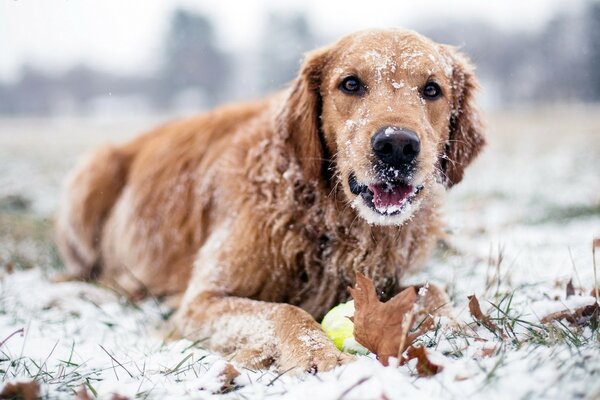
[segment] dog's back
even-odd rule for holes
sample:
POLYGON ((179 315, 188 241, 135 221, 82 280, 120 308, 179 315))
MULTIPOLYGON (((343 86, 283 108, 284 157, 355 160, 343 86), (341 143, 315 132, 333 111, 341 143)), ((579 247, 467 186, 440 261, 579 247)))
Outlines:
POLYGON ((227 154, 239 125, 254 117, 269 105, 266 101, 219 108, 207 114, 166 124, 119 146, 106 145, 85 156, 68 178, 57 221, 57 242, 69 273, 78 278, 97 278, 126 294, 133 296, 141 294, 167 295, 182 292, 187 285, 195 253, 206 238, 211 224, 209 212, 211 188, 203 187, 197 182, 211 182, 207 177, 216 163, 227 154))

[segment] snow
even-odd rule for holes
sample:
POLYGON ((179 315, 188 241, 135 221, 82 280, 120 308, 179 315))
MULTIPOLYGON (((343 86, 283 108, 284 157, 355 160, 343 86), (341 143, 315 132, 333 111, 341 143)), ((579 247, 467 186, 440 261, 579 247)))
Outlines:
POLYGON ((399 82, 399 83, 393 80, 392 79, 391 85, 396 89, 400 89, 404 87, 405 85, 405 83, 403 82, 399 82))
MULTIPOLYGON (((529 398, 596 398, 600 395, 598 331, 570 327, 566 321, 553 322, 543 330, 537 328, 544 315, 589 304, 595 300, 588 295, 593 286, 591 241, 600 235, 600 175, 595 166, 600 147, 598 110, 561 108, 490 115, 490 144, 485 154, 468 170, 464 181, 451 190, 442 211, 446 220, 449 246, 438 249, 424 269, 406 277, 404 284, 429 282, 447 289, 455 319, 441 318, 440 329, 421 338, 433 361, 443 366, 442 372, 430 378, 417 378, 413 361, 401 367, 384 367, 371 355, 357 357, 357 361, 317 375, 281 376, 275 371, 252 371, 236 366, 242 375, 235 378, 236 389, 222 395, 220 374, 228 361, 203 349, 201 343, 170 339, 166 320, 172 311, 153 298, 133 305, 105 288, 82 282, 53 283, 48 277, 49 262, 43 257, 35 268, 8 273, 2 267, 12 254, 25 255, 40 251, 35 242, 6 236, 6 227, 0 226, 0 385, 37 376, 42 383, 42 396, 49 399, 70 399, 82 385, 94 388, 100 398, 110 398, 112 393, 151 399, 224 398, 350 399, 529 398), (496 306, 515 320, 513 330, 505 341, 474 321, 467 308, 467 295, 477 295, 483 311, 498 321, 503 315, 496 306), (576 294, 566 299, 565 286, 572 278, 576 294), (564 146, 565 131, 569 131, 569 144, 564 146)), ((110 137, 120 138, 124 125, 95 125, 89 121, 71 126, 32 122, 17 127, 24 135, 1 134, 13 130, 15 122, 0 121, 0 198, 11 193, 32 200, 33 212, 47 218, 57 206, 59 181, 78 153, 110 137), (72 133, 86 130, 94 133, 86 138, 72 133)))
POLYGON ((386 136, 390 136, 392 134, 396 132, 396 131, 397 130, 392 127, 387 127, 384 132, 384 133, 386 136))

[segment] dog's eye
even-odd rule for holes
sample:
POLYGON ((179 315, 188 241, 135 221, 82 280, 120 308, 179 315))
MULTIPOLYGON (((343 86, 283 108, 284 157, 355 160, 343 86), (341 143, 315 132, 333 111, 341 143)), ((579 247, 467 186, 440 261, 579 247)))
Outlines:
POLYGON ((423 88, 422 93, 423 97, 428 100, 434 100, 440 97, 442 93, 440 86, 435 82, 428 82, 423 88))
POLYGON ((355 76, 348 76, 342 80, 339 86, 340 90, 347 94, 361 94, 364 90, 364 86, 359 79, 355 76))

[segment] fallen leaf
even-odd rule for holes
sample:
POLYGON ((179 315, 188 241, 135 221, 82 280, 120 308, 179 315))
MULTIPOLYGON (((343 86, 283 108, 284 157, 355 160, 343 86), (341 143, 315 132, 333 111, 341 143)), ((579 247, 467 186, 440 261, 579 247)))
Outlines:
POLYGON ((235 378, 239 376, 240 372, 231 364, 227 363, 224 368, 222 372, 218 375, 218 379, 222 382, 222 387, 221 385, 220 393, 226 393, 230 391, 236 387, 234 382, 235 378))
POLYGON ((566 287, 566 297, 568 298, 571 296, 575 295, 575 292, 574 287, 572 281, 572 279, 570 279, 566 287))
POLYGON ((10 399, 31 400, 35 400, 38 398, 40 387, 38 382, 34 381, 18 381, 20 382, 7 383, 0 394, 0 399, 10 399))
POLYGON ((406 352, 406 356, 402 360, 401 364, 404 364, 411 360, 416 358, 417 360, 416 368, 419 376, 424 377, 435 375, 441 371, 443 367, 434 363, 428 358, 426 350, 423 346, 410 346, 406 352))
POLYGON ((589 325, 594 329, 598 327, 600 315, 600 306, 598 302, 572 310, 564 310, 547 315, 540 320, 541 323, 547 323, 559 320, 564 319, 574 326, 583 327, 589 325))
POLYGON ((77 400, 92 400, 86 388, 82 385, 76 393, 75 398, 77 400))
POLYGON ((230 381, 234 379, 241 374, 240 373, 232 364, 228 363, 227 363, 225 367, 219 376, 225 378, 229 381, 230 381))
POLYGON ((434 315, 439 316, 452 317, 452 309, 450 306, 450 300, 444 289, 441 288, 429 282, 424 285, 420 285, 414 286, 418 296, 417 303, 421 308, 418 313, 418 316, 434 315))
POLYGON ((505 333, 492 321, 490 317, 482 313, 479 302, 475 295, 470 295, 472 296, 468 296, 469 302, 469 310, 471 314, 476 320, 482 324, 491 331, 498 333, 504 340, 506 337, 505 333))
POLYGON ((415 304, 417 300, 417 294, 414 287, 407 288, 383 304, 378 298, 372 281, 359 273, 356 277, 356 283, 354 288, 348 288, 355 302, 355 313, 352 319, 354 323, 354 336, 357 342, 376 355, 378 360, 384 365, 389 365, 389 357, 395 357, 399 359, 406 349, 413 343, 415 339, 429 329, 433 323, 432 317, 427 317, 415 332, 410 333, 415 317, 415 304))
POLYGON ((481 348, 480 352, 479 352, 482 357, 489 357, 495 354, 497 350, 496 346, 492 346, 494 347, 485 347, 481 348))
MULTIPOLYGON (((89 394, 85 386, 82 385, 78 391, 76 392, 75 399, 78 400, 90 400, 94 399, 89 394)), ((114 393, 110 398, 110 400, 129 400, 129 397, 114 393)))
POLYGON ((7 274, 12 274, 14 271, 14 266, 13 262, 9 260, 5 265, 5 270, 7 274))
POLYGON ((572 312, 569 310, 563 310, 561 311, 552 313, 547 315, 540 320, 541 323, 548 323, 552 321, 564 319, 570 320, 569 319, 573 320, 572 319, 572 312))
POLYGON ((129 400, 129 397, 124 396, 119 394, 114 393, 111 398, 111 400, 129 400))

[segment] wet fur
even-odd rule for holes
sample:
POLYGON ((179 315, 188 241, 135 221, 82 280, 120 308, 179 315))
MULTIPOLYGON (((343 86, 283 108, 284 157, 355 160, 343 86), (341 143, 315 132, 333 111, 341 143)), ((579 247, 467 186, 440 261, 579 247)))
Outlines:
POLYGON ((70 174, 57 223, 58 244, 69 271, 82 278, 94 278, 134 298, 149 295, 171 297, 180 305, 173 321, 180 334, 191 339, 208 338, 205 344, 214 351, 231 355, 246 366, 263 367, 273 364, 280 369, 322 370, 350 360, 329 342, 316 322, 334 305, 349 298, 346 288, 353 284, 357 270, 372 278, 385 297, 396 293, 403 272, 423 263, 442 230, 437 210, 444 188, 460 182, 464 170, 484 143, 473 96, 476 85, 470 64, 452 48, 436 45, 409 31, 371 31, 384 37, 401 37, 404 42, 422 41, 452 61, 451 91, 445 107, 431 118, 447 118, 432 146, 430 186, 408 221, 400 226, 370 225, 357 213, 344 181, 352 160, 343 160, 335 134, 344 122, 331 116, 323 79, 336 69, 336 52, 365 40, 363 36, 348 36, 334 45, 310 53, 289 90, 259 102, 222 107, 203 115, 165 125, 120 146, 107 146, 92 153, 70 174))

